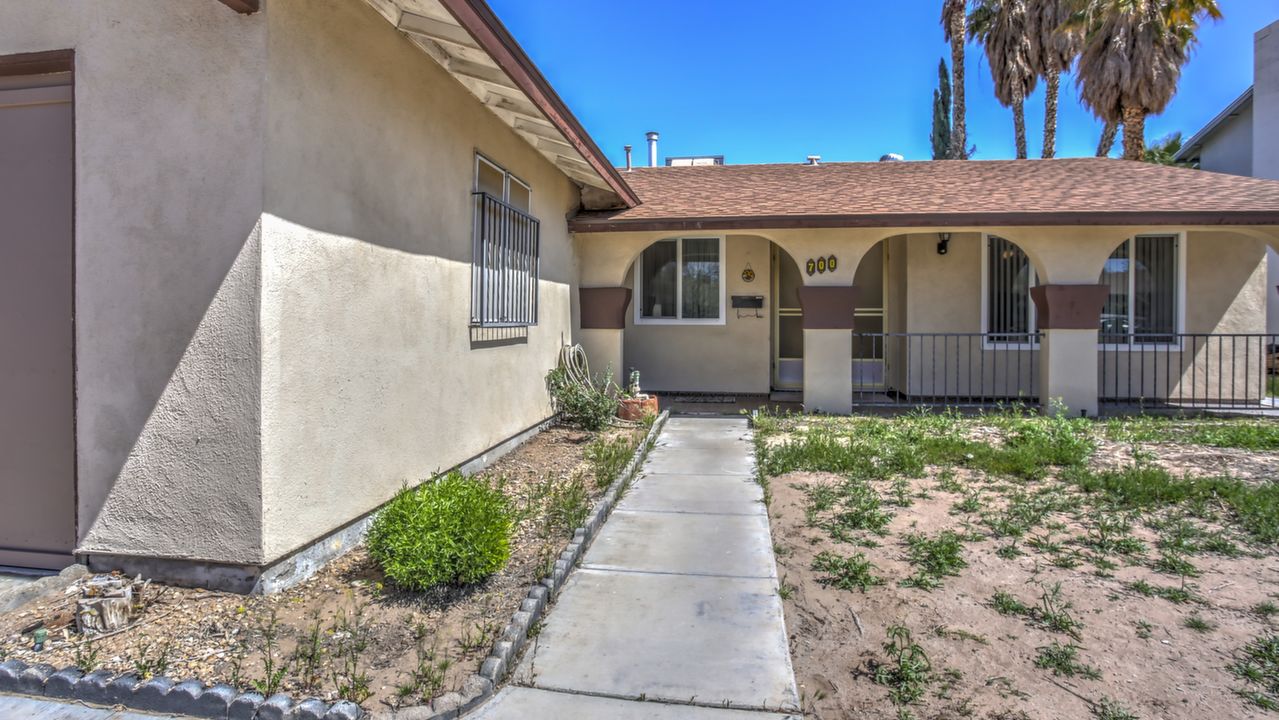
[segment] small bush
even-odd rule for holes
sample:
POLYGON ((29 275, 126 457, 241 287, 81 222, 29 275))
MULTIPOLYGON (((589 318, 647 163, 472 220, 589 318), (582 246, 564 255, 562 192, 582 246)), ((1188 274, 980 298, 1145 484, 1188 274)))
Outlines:
POLYGON ((597 488, 607 488, 616 480, 629 461, 635 448, 634 443, 626 437, 618 437, 611 440, 600 438, 590 443, 585 450, 585 457, 592 469, 594 475, 597 488))
POLYGON ((368 533, 367 544, 370 554, 391 581, 406 589, 421 590, 438 585, 466 585, 475 583, 500 570, 510 557, 509 541, 513 526, 510 502, 500 491, 481 482, 453 472, 421 486, 402 490, 376 517, 368 533))
MULTIPOLYGON (((585 387, 571 379, 568 372, 562 367, 557 367, 549 372, 546 378, 547 385, 553 399, 555 408, 563 417, 565 421, 589 430, 599 430, 605 427, 617 413, 618 401, 613 395, 606 391, 585 387)), ((601 386, 608 388, 612 385, 610 373, 605 378, 601 386)))

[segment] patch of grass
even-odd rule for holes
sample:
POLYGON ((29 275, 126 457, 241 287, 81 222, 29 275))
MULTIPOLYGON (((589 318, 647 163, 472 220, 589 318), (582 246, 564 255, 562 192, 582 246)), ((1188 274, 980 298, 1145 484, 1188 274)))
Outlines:
POLYGON ((792 598, 798 589, 795 585, 789 583, 786 576, 784 576, 779 583, 777 594, 783 600, 788 600, 792 598))
POLYGON ((1279 634, 1256 637, 1235 654, 1236 660, 1227 668, 1231 673, 1247 684, 1246 688, 1237 691, 1240 695, 1261 708, 1273 711, 1279 711, 1279 634))
POLYGON ((1156 626, 1144 620, 1137 620, 1134 624, 1137 637, 1141 639, 1150 639, 1156 626))
POLYGON ((1105 697, 1093 705, 1091 709, 1093 716, 1098 720, 1139 720, 1139 717, 1129 711, 1117 702, 1105 697))
POLYGON ((963 539, 953 531, 944 531, 932 538, 919 534, 910 534, 905 537, 907 548, 907 561, 916 569, 916 573, 901 583, 906 586, 930 590, 941 586, 943 578, 947 576, 957 576, 962 568, 967 567, 967 563, 963 557, 963 539))
POLYGON ((1001 614, 1011 616, 1024 616, 1028 615, 1030 611, 1030 607, 1022 602, 1014 596, 1004 591, 998 591, 993 596, 991 602, 991 607, 1001 614))
POLYGON ((1144 552, 1146 547, 1143 542, 1131 534, 1132 519, 1130 514, 1097 510, 1090 515, 1084 542, 1085 545, 1103 554, 1115 554, 1127 556, 1138 555, 1144 552))
POLYGON ((851 556, 844 556, 824 550, 813 559, 812 568, 826 574, 818 580, 822 584, 844 590, 860 589, 863 593, 871 587, 883 584, 885 579, 874 574, 875 566, 861 552, 851 556))
POLYGON ((1100 672, 1094 667, 1079 662, 1078 657, 1079 647, 1072 644, 1063 645, 1055 641, 1051 645, 1039 648, 1034 667, 1050 670, 1054 676, 1076 677, 1077 676, 1092 680, 1100 679, 1100 672))
POLYGON ((1165 574, 1183 577, 1199 577, 1200 573, 1198 569, 1181 555, 1175 552, 1164 551, 1152 565, 1152 569, 1165 574))
POLYGON ((567 537, 571 537, 576 529, 584 525, 591 509, 590 495, 583 478, 580 474, 574 474, 568 481, 556 482, 552 479, 548 479, 550 486, 545 501, 544 530, 551 534, 567 537))
POLYGON ((1104 500, 1117 508, 1131 510, 1153 510, 1183 505, 1192 509, 1223 505, 1229 510, 1234 522, 1258 542, 1269 543, 1279 542, 1279 484, 1270 483, 1251 485, 1232 478, 1177 478, 1161 468, 1144 464, 1136 464, 1125 469, 1093 473, 1079 468, 1063 475, 1087 493, 1101 496, 1104 500))
POLYGON ((616 480, 629 461, 634 451, 634 445, 628 437, 617 437, 611 440, 600 438, 593 441, 585 448, 584 455, 591 468, 597 488, 607 488, 616 480))
POLYGON ((510 556, 510 538, 513 528, 511 503, 500 490, 484 482, 453 472, 415 488, 406 488, 394 497, 375 518, 368 532, 366 541, 370 556, 379 564, 389 579, 404 588, 417 591, 443 584, 464 585, 473 584, 500 570, 510 556))
POLYGON ((1238 420, 1221 423, 1197 424, 1189 434, 1190 441, 1199 444, 1223 448, 1238 448, 1256 452, 1279 450, 1279 423, 1249 420, 1238 420))
POLYGON ((885 534, 887 526, 893 516, 882 509, 880 497, 866 480, 848 478, 838 484, 816 484, 805 489, 809 502, 806 512, 810 525, 824 529, 832 538, 840 542, 855 542, 857 532, 864 531, 879 535, 885 534))
POLYGON ((882 647, 888 656, 887 662, 878 665, 874 671, 874 678, 876 682, 889 688, 889 695, 892 702, 899 706, 913 704, 923 696, 932 680, 932 668, 930 660, 922 647, 915 643, 909 630, 902 625, 893 625, 886 630, 888 639, 882 647))
POLYGON ((1128 589, 1146 597, 1159 597, 1177 604, 1184 604, 1192 602, 1199 602, 1199 598, 1193 591, 1191 586, 1184 584, 1178 587, 1162 586, 1156 586, 1144 580, 1140 580, 1124 584, 1123 586, 1128 589))
POLYGON ((1271 601, 1267 600, 1253 606, 1252 611, 1255 614, 1263 618, 1268 619, 1279 613, 1279 605, 1271 601))
POLYGON ((1031 607, 1007 592, 999 591, 994 594, 990 606, 1002 615, 1022 617, 1030 624, 1050 631, 1062 633, 1077 639, 1084 625, 1071 614, 1072 605, 1062 597, 1060 582, 1050 587, 1045 585, 1038 606, 1031 607))
POLYGON ((1201 616, 1197 613, 1193 613, 1183 620, 1183 625, 1187 628, 1197 632, 1204 633, 1209 632, 1216 629, 1216 624, 1212 623, 1201 616))

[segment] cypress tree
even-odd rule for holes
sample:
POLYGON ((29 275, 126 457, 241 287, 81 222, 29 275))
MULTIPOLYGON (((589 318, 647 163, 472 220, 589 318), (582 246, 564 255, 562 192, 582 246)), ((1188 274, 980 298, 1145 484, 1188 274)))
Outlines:
POLYGON ((952 133, 951 122, 951 95, 950 74, 944 58, 939 62, 939 87, 934 92, 932 130, 931 134, 932 156, 934 160, 952 158, 950 150, 952 133))

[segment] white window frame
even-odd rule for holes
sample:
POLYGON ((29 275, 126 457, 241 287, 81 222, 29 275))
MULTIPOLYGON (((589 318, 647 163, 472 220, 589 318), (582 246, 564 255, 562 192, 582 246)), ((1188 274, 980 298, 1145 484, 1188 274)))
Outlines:
MULTIPOLYGON (((982 232, 982 247, 980 255, 981 275, 980 296, 981 294, 980 325, 983 350, 1002 350, 1013 351, 1038 350, 1040 345, 1037 339, 1027 343, 991 341, 989 335, 989 261, 990 241, 992 237, 999 237, 1016 245, 1015 241, 1001 235, 982 232)), ((1029 304, 1029 334, 1037 335, 1039 331, 1037 325, 1037 307, 1033 301, 1029 304)), ((1039 284, 1038 270, 1028 256, 1032 273, 1028 286, 1031 290, 1039 284)))
POLYGON ((502 195, 496 199, 509 204, 511 183, 514 182, 527 190, 529 197, 529 209, 524 212, 535 217, 532 206, 533 202, 533 190, 530 184, 524 181, 514 174, 476 149, 474 153, 475 161, 473 176, 473 192, 480 192, 479 179, 481 163, 500 173, 503 177, 502 195))
POLYGON ((663 238, 659 241, 677 241, 676 262, 677 266, 676 279, 676 304, 677 318, 646 318, 642 316, 643 304, 643 255, 652 245, 646 246, 636 258, 633 264, 634 290, 634 324, 642 325, 725 325, 727 317, 726 309, 727 301, 727 278, 725 274, 726 260, 726 235, 699 234, 670 238, 663 238), (682 291, 684 244, 685 239, 718 239, 719 251, 719 305, 717 318, 704 318, 686 319, 682 317, 683 307, 682 291))
MULTIPOLYGON (((1176 252, 1177 266, 1176 278, 1177 288, 1176 320, 1174 334, 1185 336, 1185 319, 1187 303, 1186 292, 1186 256, 1187 234, 1184 230, 1183 231, 1161 232, 1139 233, 1128 238, 1111 250, 1111 254, 1123 244, 1131 243, 1136 239, 1142 237, 1174 237, 1177 244, 1176 252)), ((1117 343, 1101 343, 1099 338, 1099 346, 1109 350, 1123 352, 1175 351, 1179 352, 1184 350, 1184 337, 1180 337, 1176 343, 1135 344, 1131 342, 1117 343)), ((1130 270, 1134 252, 1130 246, 1129 253, 1130 269, 1128 273, 1128 291, 1129 295, 1128 312, 1129 327, 1132 327, 1133 297, 1135 293, 1135 274, 1130 270)))

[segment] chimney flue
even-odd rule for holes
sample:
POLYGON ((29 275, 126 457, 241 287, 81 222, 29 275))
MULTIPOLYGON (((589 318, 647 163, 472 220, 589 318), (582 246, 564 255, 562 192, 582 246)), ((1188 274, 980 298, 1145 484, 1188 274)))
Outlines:
POLYGON ((626 171, 630 172, 633 168, 632 161, 632 153, 633 147, 629 144, 624 146, 625 158, 625 167, 626 171))
POLYGON ((657 143, 660 137, 658 132, 651 131, 645 134, 648 143, 649 159, 649 167, 658 167, 658 154, 657 143))
POLYGON ((821 160, 821 155, 809 155, 806 159, 808 165, 815 166, 820 164, 821 160))

